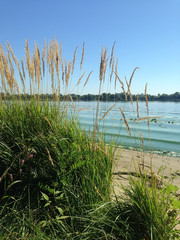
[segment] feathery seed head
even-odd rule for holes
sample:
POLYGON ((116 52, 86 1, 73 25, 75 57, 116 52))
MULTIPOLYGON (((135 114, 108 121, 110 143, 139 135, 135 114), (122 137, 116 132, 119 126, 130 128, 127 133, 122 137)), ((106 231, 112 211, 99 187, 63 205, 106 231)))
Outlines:
POLYGON ((80 77, 76 85, 76 86, 79 85, 86 72, 86 69, 84 72, 80 77))
POLYGON ((82 69, 82 66, 84 59, 85 46, 85 42, 84 41, 83 46, 82 55, 80 65, 80 69, 82 69))
POLYGON ((93 71, 91 71, 88 76, 84 85, 84 87, 85 87, 89 79, 91 74, 92 74, 93 71))
POLYGON ((76 58, 76 54, 78 46, 77 46, 74 52, 73 62, 72 67, 72 75, 74 71, 75 62, 76 58))

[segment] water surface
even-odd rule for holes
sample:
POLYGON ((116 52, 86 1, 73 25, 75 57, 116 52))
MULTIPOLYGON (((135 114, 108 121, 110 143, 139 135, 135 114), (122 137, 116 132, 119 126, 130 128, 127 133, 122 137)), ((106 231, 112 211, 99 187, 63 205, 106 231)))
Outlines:
MULTIPOLYGON (((149 102, 148 106, 149 108, 149 117, 156 117, 149 120, 149 128, 148 125, 148 120, 144 120, 139 122, 134 122, 137 118, 137 107, 135 101, 133 105, 129 102, 117 102, 115 106, 106 116, 102 121, 98 120, 98 130, 103 133, 106 142, 109 143, 113 140, 117 140, 118 145, 121 145, 127 148, 136 148, 145 149, 145 151, 150 151, 157 153, 180 157, 180 102, 149 102), (127 133, 126 128, 123 117, 119 109, 120 105, 123 110, 125 116, 129 125, 131 132, 131 136, 127 133)), ((95 121, 97 102, 75 102, 76 109, 89 108, 79 112, 78 117, 81 127, 87 131, 93 131, 95 121)), ((114 105, 114 102, 100 102, 99 115, 99 119, 103 116, 110 107, 114 105)), ((145 102, 139 102, 139 118, 147 117, 147 108, 145 102)))

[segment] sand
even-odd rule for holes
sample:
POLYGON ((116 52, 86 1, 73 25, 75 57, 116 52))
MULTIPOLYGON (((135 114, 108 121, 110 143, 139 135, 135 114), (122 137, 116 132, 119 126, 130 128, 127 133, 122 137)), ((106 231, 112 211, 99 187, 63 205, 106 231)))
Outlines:
POLYGON ((179 188, 177 192, 178 195, 180 195, 180 158, 165 156, 155 154, 145 153, 137 151, 130 150, 124 149, 117 149, 115 155, 115 162, 113 172, 114 177, 114 181, 113 181, 115 193, 118 194, 121 190, 122 189, 118 187, 120 183, 121 184, 127 185, 129 181, 128 180, 128 173, 135 174, 135 168, 138 169, 140 168, 143 169, 143 160, 144 162, 144 169, 147 173, 150 177, 151 175, 151 167, 150 169, 151 161, 152 158, 152 169, 153 173, 158 175, 159 177, 164 179, 167 183, 170 183, 177 186, 179 188))

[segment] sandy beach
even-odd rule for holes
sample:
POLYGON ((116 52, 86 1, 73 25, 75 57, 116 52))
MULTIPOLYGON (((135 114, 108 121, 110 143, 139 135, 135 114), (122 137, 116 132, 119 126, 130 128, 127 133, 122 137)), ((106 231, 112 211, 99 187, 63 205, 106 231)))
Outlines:
POLYGON ((139 170, 139 165, 142 170, 144 164, 144 169, 147 173, 147 174, 151 175, 151 170, 150 166, 152 161, 152 169, 153 173, 158 175, 159 177, 165 179, 163 180, 167 182, 177 186, 179 188, 177 192, 178 196, 180 193, 180 158, 165 156, 154 154, 147 153, 136 151, 124 149, 117 149, 115 153, 115 162, 113 171, 114 173, 114 189, 116 194, 118 194, 120 190, 121 189, 117 186, 120 184, 128 185, 128 173, 135 174, 135 169, 139 170))

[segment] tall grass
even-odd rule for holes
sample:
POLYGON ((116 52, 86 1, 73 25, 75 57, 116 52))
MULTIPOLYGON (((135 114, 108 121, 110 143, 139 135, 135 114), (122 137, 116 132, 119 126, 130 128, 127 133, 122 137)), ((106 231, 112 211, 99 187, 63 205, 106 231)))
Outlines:
MULTIPOLYGON (((98 130, 100 96, 105 79, 109 57, 107 56, 108 50, 102 48, 99 75, 99 95, 93 133, 87 133, 79 127, 76 112, 82 109, 77 109, 71 96, 71 83, 76 63, 76 47, 72 61, 63 60, 62 53, 62 45, 55 40, 45 43, 41 54, 37 43, 35 44, 33 54, 30 53, 28 40, 26 41, 25 48, 26 57, 19 62, 14 53, 8 42, 6 54, 0 44, 1 101, 0 110, 0 228, 0 239, 175 239, 178 234, 175 230, 177 211, 173 208, 171 196, 157 189, 156 182, 152 179, 153 188, 148 185, 148 180, 143 178, 140 173, 140 181, 131 180, 131 187, 124 189, 125 195, 112 200, 111 195, 113 189, 112 180, 112 171, 115 149, 113 142, 107 146, 98 130), (42 101, 39 97, 39 93, 45 93, 48 89, 53 95, 55 100, 51 101, 47 98, 42 101), (31 98, 26 98, 27 94, 31 94, 31 98), (18 73, 19 79, 15 79, 18 73), (50 84, 48 80, 50 76, 50 84)), ((126 79, 127 91, 117 72, 117 66, 118 60, 115 61, 114 53, 114 42, 109 63, 109 75, 110 85, 114 75, 116 89, 118 79, 127 99, 128 94, 132 96, 130 88, 133 76, 138 67, 134 69, 128 83, 126 79), (114 71, 115 62, 116 66, 114 71)), ((128 133, 132 134, 122 108, 120 108, 128 133)), ((81 71, 84 62, 85 44, 83 45, 80 67, 81 71)), ((85 70, 74 85, 79 86, 85 74, 85 70)), ((92 71, 87 75, 84 87, 88 84, 92 71)), ((101 121, 112 109, 114 105, 102 116, 101 121)))
POLYGON ((160 239, 164 240, 175 239, 179 239, 179 232, 175 228, 177 223, 176 219, 177 213, 172 207, 169 194, 166 187, 160 191, 157 190, 156 186, 150 188, 149 182, 147 178, 143 178, 142 175, 137 173, 140 179, 130 177, 130 187, 124 187, 124 194, 116 197, 117 198, 113 201, 102 204, 91 212, 91 216, 89 220, 89 232, 88 237, 83 239, 126 239, 131 240, 160 239))

